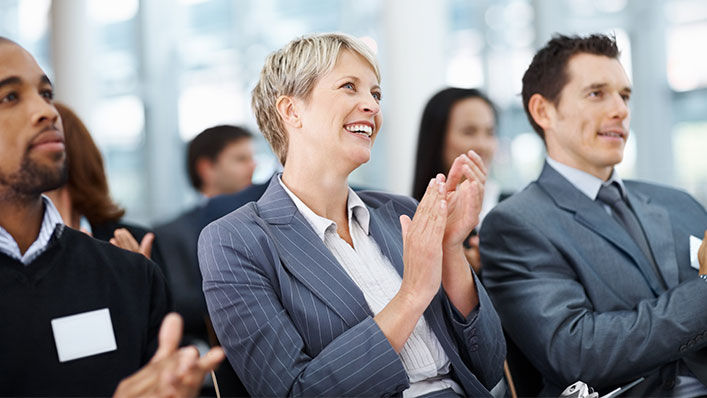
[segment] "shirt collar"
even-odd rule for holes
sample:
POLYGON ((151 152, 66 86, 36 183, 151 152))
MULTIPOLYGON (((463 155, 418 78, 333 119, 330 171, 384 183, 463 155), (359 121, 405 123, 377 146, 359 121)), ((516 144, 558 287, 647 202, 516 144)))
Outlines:
POLYGON ((0 227, 0 251, 18 260, 26 265, 30 263, 45 250, 57 225, 63 225, 63 221, 60 214, 50 199, 46 196, 42 194, 42 199, 44 203, 44 213, 39 233, 37 238, 23 254, 20 253, 20 249, 15 240, 4 228, 0 227))
POLYGON ((574 186, 592 200, 596 200, 596 198, 600 188, 615 182, 618 184, 621 195, 625 200, 626 196, 625 185, 614 168, 608 180, 604 181, 586 172, 561 163, 547 156, 547 163, 555 170, 570 182, 574 186))
MULTIPOLYGON (((292 200, 297 208, 323 242, 324 240, 326 231, 331 228, 336 232, 336 223, 330 219, 320 216, 313 211, 301 200, 282 182, 281 175, 278 175, 278 181, 288 195, 292 200)), ((347 209, 349 221, 350 227, 353 220, 359 224, 367 235, 369 231, 370 213, 362 200, 349 186, 347 205, 347 209)))

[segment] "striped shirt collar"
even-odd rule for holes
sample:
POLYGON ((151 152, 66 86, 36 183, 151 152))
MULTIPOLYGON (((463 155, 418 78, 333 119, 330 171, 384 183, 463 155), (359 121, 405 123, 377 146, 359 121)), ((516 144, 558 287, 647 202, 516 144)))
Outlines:
POLYGON ((46 250, 52 235, 57 225, 63 225, 63 221, 57 209, 47 196, 41 195, 45 206, 43 218, 39 233, 37 238, 22 255, 15 240, 4 228, 0 226, 0 252, 4 253, 26 265, 30 263, 46 250))
POLYGON ((547 163, 579 190, 592 200, 596 200, 597 195, 601 187, 616 182, 620 188, 620 192, 623 198, 626 199, 626 192, 624 184, 614 168, 608 180, 604 181, 584 171, 568 166, 547 156, 547 163))
MULTIPOLYGON (((320 216, 313 211, 300 199, 282 182, 281 175, 278 175, 278 181, 288 195, 292 200, 297 208, 317 234, 323 242, 325 238, 325 231, 333 227, 336 232, 336 223, 330 219, 320 216)), ((366 234, 369 235, 369 229, 370 215, 368 209, 360 197, 349 187, 347 205, 349 224, 356 221, 366 234)))

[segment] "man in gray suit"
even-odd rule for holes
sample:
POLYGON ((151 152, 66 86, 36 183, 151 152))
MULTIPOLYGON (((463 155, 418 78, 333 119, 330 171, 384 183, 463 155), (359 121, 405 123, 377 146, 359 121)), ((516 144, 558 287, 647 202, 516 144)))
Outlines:
POLYGON ((702 237, 707 226, 707 215, 703 207, 686 193, 661 186, 621 180, 614 168, 622 159, 630 121, 630 82, 618 60, 619 52, 614 38, 602 35, 582 37, 556 36, 536 54, 523 79, 523 102, 530 123, 546 144, 548 158, 540 177, 521 192, 498 205, 485 220, 480 235, 485 284, 495 304, 507 333, 544 377, 544 394, 556 395, 567 385, 579 379, 603 392, 643 376, 647 379, 632 391, 631 395, 696 396, 707 394, 707 314, 703 306, 707 303, 707 266, 690 257, 691 236, 702 237))

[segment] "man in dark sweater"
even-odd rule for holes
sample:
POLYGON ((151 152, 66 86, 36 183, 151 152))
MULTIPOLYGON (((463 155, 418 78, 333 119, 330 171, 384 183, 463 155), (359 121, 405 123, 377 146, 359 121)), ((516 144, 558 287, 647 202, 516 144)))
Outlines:
POLYGON ((188 396, 196 393, 205 373, 214 368, 224 357, 219 348, 200 358, 194 348, 176 349, 181 334, 181 320, 175 315, 167 316, 161 330, 159 324, 170 307, 165 280, 156 265, 141 255, 125 251, 64 226, 54 204, 40 193, 61 186, 66 180, 65 154, 61 122, 52 102, 52 85, 31 55, 14 43, 0 36, 0 348, 0 395, 22 396, 33 395, 80 395, 105 396, 113 394, 124 397, 153 395, 188 396))

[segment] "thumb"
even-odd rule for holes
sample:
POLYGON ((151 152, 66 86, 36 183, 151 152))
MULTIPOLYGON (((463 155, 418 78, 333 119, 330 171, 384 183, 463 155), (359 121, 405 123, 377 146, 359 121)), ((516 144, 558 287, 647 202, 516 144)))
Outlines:
POLYGON ((405 241, 410 223, 411 223, 411 218, 406 215, 401 215, 399 218, 401 224, 402 234, 403 241, 405 241))
POLYGON ((174 312, 166 315, 160 328, 158 340, 160 342, 157 350, 151 361, 152 362, 158 361, 167 357, 177 350, 180 341, 182 336, 183 322, 181 316, 174 312))
POLYGON ((138 249, 139 253, 143 254, 147 259, 151 258, 151 253, 152 247, 155 237, 154 233, 150 232, 143 237, 138 249))

